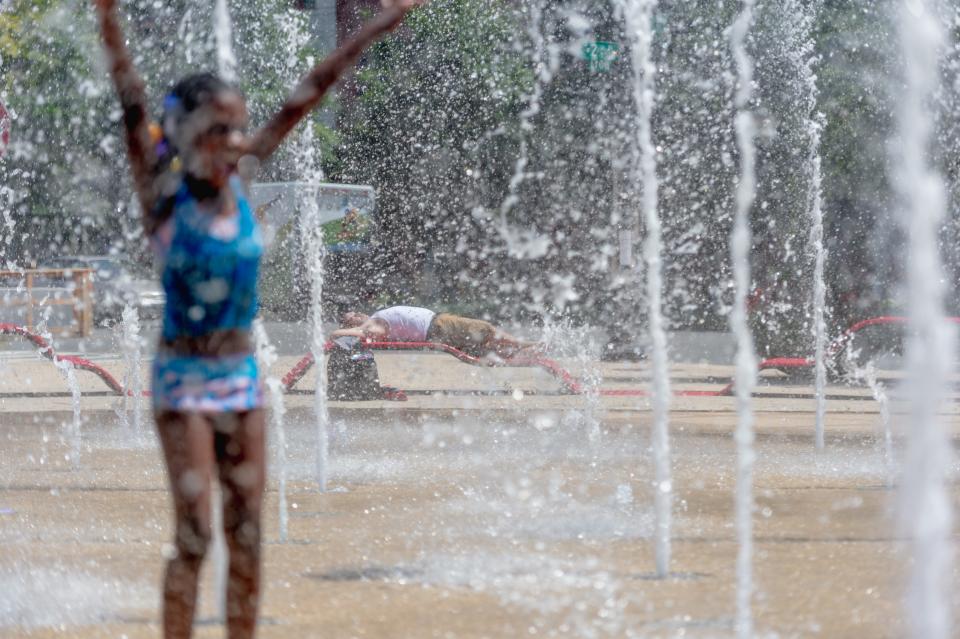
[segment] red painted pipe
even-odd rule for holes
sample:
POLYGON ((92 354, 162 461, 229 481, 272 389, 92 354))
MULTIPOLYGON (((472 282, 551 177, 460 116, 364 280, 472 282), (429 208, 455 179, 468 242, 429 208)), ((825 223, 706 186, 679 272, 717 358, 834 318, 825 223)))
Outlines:
MULTIPOLYGON (((536 367, 544 369, 562 384, 566 392, 573 394, 583 394, 585 390, 579 380, 553 360, 543 357, 520 357, 508 359, 495 363, 477 358, 446 344, 427 342, 365 342, 362 347, 374 350, 411 350, 444 352, 467 364, 479 366, 536 367)), ((64 361, 81 370, 85 370, 98 376, 116 394, 130 393, 106 369, 84 358, 68 355, 58 356, 49 344, 39 335, 17 325, 0 323, 0 334, 11 334, 21 336, 35 345, 43 356, 53 361, 64 361)), ((897 316, 882 316, 857 322, 832 341, 826 350, 827 357, 835 357, 859 331, 870 326, 881 325, 907 324, 908 318, 897 316)), ((812 358, 792 357, 779 357, 762 360, 758 366, 759 370, 809 368, 815 364, 812 358)), ((281 379, 285 390, 290 391, 309 370, 314 363, 313 355, 307 354, 281 379)), ((700 390, 675 391, 673 395, 711 397, 731 395, 734 387, 730 384, 718 391, 700 390)), ((649 391, 638 389, 600 390, 598 394, 602 396, 647 396, 649 391)), ((960 317, 949 317, 949 321, 960 325, 960 317)), ((324 346, 325 353, 334 347, 331 341, 324 346)))
MULTIPOLYGON (((732 396, 733 392, 733 384, 732 383, 720 390, 676 390, 671 393, 675 396, 682 397, 713 397, 732 396)), ((598 394, 605 397, 630 396, 646 397, 650 395, 650 391, 638 389, 611 389, 609 390, 600 390, 598 394)))
MULTIPOLYGON (((478 358, 446 344, 429 342, 382 342, 364 341, 362 347, 371 350, 396 351, 428 351, 443 352, 453 356, 462 362, 476 366, 517 367, 538 367, 544 369, 563 384, 565 390, 571 394, 580 394, 584 391, 579 381, 555 361, 542 357, 518 357, 500 360, 496 363, 478 358)), ((302 378, 314 363, 313 354, 308 354, 300 360, 282 380, 284 386, 288 391, 302 378)), ((335 345, 331 342, 327 342, 324 349, 328 353, 335 345)))
POLYGON ((57 355, 53 349, 43 337, 20 326, 6 323, 0 323, 0 334, 21 336, 35 345, 42 356, 54 362, 59 361, 64 361, 69 363, 75 368, 93 373, 106 383, 109 388, 119 396, 126 392, 121 384, 104 368, 87 359, 70 355, 57 355))
MULTIPOLYGON (((825 358, 831 359, 840 353, 858 332, 868 327, 880 325, 906 325, 909 321, 908 317, 896 316, 882 316, 859 321, 850 327, 830 343, 825 351, 825 358)), ((780 370, 813 367, 815 363, 813 357, 801 358, 772 358, 761 361, 759 365, 759 370, 776 369, 780 370)), ((947 320, 956 324, 960 324, 960 317, 948 317, 947 320)))
MULTIPOLYGON (((831 343, 827 350, 827 357, 835 356, 857 332, 867 327, 877 325, 906 324, 909 322, 909 318, 898 316, 883 316, 860 321, 849 328, 831 343)), ((960 324, 960 317, 949 317, 945 320, 956 324, 960 324)))
POLYGON ((759 370, 775 369, 780 370, 796 368, 811 368, 814 364, 814 360, 809 358, 769 358, 761 361, 758 365, 759 370))
POLYGON ((293 388, 314 364, 314 359, 312 354, 308 354, 299 360, 296 365, 280 380, 285 391, 291 391, 293 388))
MULTIPOLYGON (((561 383, 568 394, 582 394, 586 392, 581 382, 555 361, 545 357, 515 357, 493 362, 475 357, 446 344, 429 342, 376 342, 368 341, 361 343, 363 347, 371 350, 402 351, 416 350, 442 352, 452 355, 462 362, 477 366, 512 367, 538 367, 544 369, 561 383)), ((314 362, 313 356, 309 354, 297 363, 294 367, 282 380, 284 387, 289 391, 304 376, 314 362)), ((676 396, 727 396, 732 394, 732 384, 718 391, 698 390, 674 391, 676 396)), ((619 389, 617 390, 601 390, 597 393, 601 396, 648 396, 648 391, 639 389, 619 389)), ((334 346, 332 342, 326 342, 324 351, 328 352, 334 346)))
MULTIPOLYGON (((26 339, 36 346, 41 354, 52 361, 66 361, 74 367, 97 375, 114 392, 119 395, 132 392, 126 389, 104 368, 86 359, 70 355, 58 355, 43 337, 20 326, 12 324, 0 323, 0 334, 16 335, 26 339)), ((445 352, 466 363, 474 365, 488 365, 486 362, 445 344, 421 342, 367 342, 364 347, 376 350, 429 350, 445 352)), ((546 358, 515 358, 496 365, 509 366, 540 366, 562 382, 569 393, 578 394, 583 392, 579 382, 567 371, 553 361, 546 358)), ((282 379, 283 387, 289 391, 306 373, 314 363, 313 354, 308 354, 297 363, 282 379)), ((325 345, 325 352, 334 347, 331 341, 325 345)), ((143 395, 150 395, 149 391, 145 391, 143 395)))

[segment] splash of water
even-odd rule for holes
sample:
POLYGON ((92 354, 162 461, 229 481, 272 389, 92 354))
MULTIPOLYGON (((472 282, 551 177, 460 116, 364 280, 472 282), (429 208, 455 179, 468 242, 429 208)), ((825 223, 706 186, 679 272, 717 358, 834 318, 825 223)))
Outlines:
POLYGON ((572 358, 576 363, 582 385, 585 404, 583 411, 567 411, 561 423, 571 428, 585 427, 588 440, 591 445, 599 443, 602 433, 601 424, 603 407, 599 390, 602 383, 603 373, 598 363, 599 357, 599 347, 591 338, 588 327, 576 327, 567 319, 555 320, 549 317, 545 320, 541 333, 540 340, 552 354, 572 358))
POLYGON ((520 200, 518 192, 521 185, 530 176, 527 170, 529 159, 529 146, 528 137, 534 129, 533 120, 540 112, 543 93, 552 80, 554 73, 553 65, 548 62, 546 41, 543 34, 543 12, 538 2, 529 3, 530 18, 528 28, 528 34, 533 44, 534 83, 526 108, 520 114, 520 150, 508 188, 507 194, 501 205, 498 232, 506 244, 509 256, 537 258, 545 254, 547 245, 537 233, 529 231, 522 232, 511 227, 508 218, 509 213, 520 200))
MULTIPOLYGON (((293 153, 301 170, 300 179, 307 185, 298 192, 298 227, 310 288, 309 319, 311 328, 309 348, 315 362, 317 378, 313 403, 317 446, 316 451, 316 475, 319 491, 326 492, 328 483, 329 431, 329 418, 324 359, 323 306, 325 245, 318 199, 318 188, 324 177, 316 151, 317 145, 310 116, 300 126, 298 134, 293 140, 293 153)), ((290 89, 295 88, 300 78, 297 66, 297 53, 309 44, 310 36, 302 12, 292 11, 277 18, 284 21, 285 47, 289 54, 283 68, 290 89)))
POLYGON ((108 577, 101 568, 94 566, 81 567, 58 561, 45 567, 35 562, 13 562, 0 568, 0 634, 7 636, 40 633, 73 633, 77 627, 101 624, 105 618, 136 614, 136 611, 151 608, 156 600, 155 588, 148 582, 122 580, 108 577))
POLYGON ((825 445, 826 387, 826 368, 825 357, 827 334, 825 316, 826 300, 824 231, 822 185, 822 162, 820 152, 822 134, 825 124, 825 116, 816 109, 819 92, 814 66, 817 60, 814 45, 812 28, 821 3, 815 2, 808 8, 795 0, 788 0, 782 9, 794 23, 800 46, 791 56, 805 90, 806 128, 808 143, 807 161, 810 180, 808 191, 808 208, 811 220, 809 244, 814 259, 812 311, 813 315, 814 361, 816 410, 815 417, 815 447, 822 450, 825 445))
MULTIPOLYGON (((52 360, 54 365, 66 382, 71 393, 72 415, 71 422, 64 424, 64 432, 62 438, 70 447, 68 459, 74 469, 79 469, 81 460, 82 442, 82 415, 81 408, 82 393, 73 366, 70 362, 55 355, 52 360)), ((56 353, 56 342, 52 333, 49 329, 49 320, 53 307, 48 304, 43 310, 41 318, 36 327, 38 333, 51 347, 56 353)))
POLYGON ((822 123, 811 120, 811 164, 813 175, 811 183, 811 216, 813 220, 811 231, 811 244, 814 255, 813 321, 816 412, 815 421, 815 447, 822 450, 825 446, 826 389, 826 365, 825 361, 826 343, 826 324, 825 320, 826 290, 824 273, 826 254, 823 239, 824 230, 823 225, 821 187, 822 182, 821 167, 821 159, 818 150, 822 123))
POLYGON ((214 29, 216 44, 218 72, 222 79, 232 84, 237 82, 237 75, 236 71, 237 61, 233 50, 232 37, 232 22, 226 0, 216 0, 213 17, 214 21, 214 29))
POLYGON ((859 367, 857 363, 861 352, 857 349, 847 348, 845 357, 850 376, 855 381, 865 383, 869 388, 874 399, 879 404, 881 434, 882 438, 882 456, 887 486, 895 485, 896 471, 896 463, 891 418, 890 401, 886 386, 878 377, 876 365, 872 359, 867 361, 865 365, 859 367))
MULTIPOLYGON (((216 591, 218 599, 218 612, 220 621, 225 623, 227 616, 227 592, 229 568, 229 555, 223 529, 223 495, 219 482, 214 478, 211 494, 211 520, 213 541, 212 548, 212 558, 215 574, 216 591)), ((226 0, 216 0, 213 14, 218 70, 219 76, 228 83, 236 84, 237 80, 237 61, 233 50, 232 37, 232 22, 226 0)))
POLYGON ((911 416, 901 495, 901 520, 911 539, 911 566, 907 599, 907 612, 911 636, 926 639, 945 639, 952 636, 951 590, 952 561, 950 540, 953 518, 950 493, 947 488, 951 464, 951 446, 940 411, 945 401, 955 348, 954 328, 944 318, 944 272, 939 257, 938 232, 947 206, 942 178, 929 166, 928 154, 934 117, 927 105, 938 84, 939 59, 945 38, 940 19, 924 0, 905 0, 900 7, 898 22, 904 58, 905 91, 899 91, 900 144, 897 148, 899 165, 898 186, 902 198, 901 225, 908 239, 906 284, 909 325, 906 353, 911 416))
POLYGON ((144 436, 143 427, 143 413, 142 400, 143 390, 142 367, 142 345, 140 337, 140 326, 138 313, 135 307, 126 304, 121 315, 123 360, 124 364, 123 384, 125 391, 122 400, 122 408, 124 423, 129 427, 134 438, 140 439, 144 436), (130 406, 132 402, 132 422, 130 418, 130 406))
POLYGON ((651 124, 656 92, 656 69, 652 57, 652 16, 657 4, 656 0, 627 0, 624 9, 627 27, 634 40, 632 51, 634 74, 634 97, 639 113, 638 146, 640 153, 640 177, 643 187, 642 205, 647 236, 644 247, 647 279, 646 283, 649 312, 648 320, 652 354, 651 398, 653 411, 653 445, 655 474, 654 485, 656 524, 656 568, 658 576, 664 577, 668 574, 671 553, 672 483, 670 460, 669 417, 671 391, 669 379, 667 344, 662 307, 663 280, 662 275, 663 246, 658 206, 658 185, 656 152, 652 137, 651 124))
POLYGON ((217 601, 218 620, 222 623, 226 623, 227 615, 227 592, 229 577, 229 551, 226 544, 223 521, 223 496, 220 483, 216 477, 212 477, 210 498, 212 543, 211 548, 211 563, 214 574, 214 591, 217 601))
POLYGON ((54 357, 54 364, 65 380, 71 392, 72 408, 72 419, 67 428, 67 434, 66 438, 70 445, 69 459, 74 470, 80 467, 82 436, 81 390, 73 367, 71 363, 58 357, 54 357))
MULTIPOLYGON (((317 439, 317 450, 316 469, 318 486, 321 492, 327 491, 329 444, 329 420, 326 391, 324 359, 324 345, 322 296, 324 283, 324 270, 325 246, 317 196, 319 179, 314 178, 310 183, 310 188, 302 189, 300 214, 301 238, 310 280, 310 314, 311 330, 310 351, 313 357, 317 373, 314 399, 317 439)), ((310 127, 305 127, 303 146, 312 154, 312 135, 310 127)))
POLYGON ((14 190, 7 186, 0 186, 0 229, 2 229, 2 234, 0 234, 0 266, 8 270, 13 270, 16 264, 11 260, 10 247, 13 241, 15 234, 15 222, 12 213, 16 194, 14 190))
POLYGON ((590 443, 594 446, 599 445, 602 437, 602 419, 604 410, 599 392, 603 377, 602 371, 599 365, 599 347, 590 340, 588 336, 583 335, 583 339, 577 342, 580 346, 577 355, 583 373, 581 378, 585 400, 585 409, 583 413, 583 417, 590 443))
POLYGON ((275 451, 275 464, 278 474, 279 537, 281 542, 287 541, 289 516, 287 497, 287 450, 284 418, 286 411, 281 379, 269 374, 270 368, 275 364, 278 358, 276 350, 270 342, 262 320, 258 318, 254 324, 254 333, 258 365, 263 374, 270 397, 270 432, 274 438, 273 445, 275 451))
POLYGON ((741 175, 736 191, 734 226, 731 237, 731 256, 735 287, 735 298, 731 313, 731 327, 737 341, 735 380, 736 402, 738 415, 735 436, 737 451, 736 523, 738 542, 736 607, 736 633, 742 639, 747 639, 754 633, 751 603, 753 591, 752 557, 753 553, 753 470, 755 461, 753 417, 751 395, 756 383, 756 362, 752 335, 748 324, 747 301, 750 284, 750 259, 751 237, 749 217, 755 195, 755 155, 754 138, 756 126, 748 105, 752 97, 753 65, 746 44, 754 13, 754 0, 742 0, 740 13, 730 29, 731 47, 737 70, 738 87, 735 97, 736 116, 735 130, 741 165, 741 175))
POLYGON ((872 395, 879 405, 880 409, 880 423, 883 439, 883 459, 887 480, 887 485, 892 486, 896 472, 890 413, 890 404, 885 385, 878 379, 875 365, 871 360, 863 370, 858 372, 870 389, 872 395))
MULTIPOLYGON (((209 22, 205 15, 209 8, 209 4, 205 3, 198 5, 191 3, 186 6, 177 28, 177 36, 181 46, 185 62, 189 65, 200 64, 208 57, 211 50, 209 39, 209 22)), ((227 36, 225 40, 228 45, 231 41, 230 34, 232 30, 229 23, 229 16, 226 5, 224 5, 226 30, 227 36)), ((213 33, 215 47, 220 30, 216 15, 213 33)))

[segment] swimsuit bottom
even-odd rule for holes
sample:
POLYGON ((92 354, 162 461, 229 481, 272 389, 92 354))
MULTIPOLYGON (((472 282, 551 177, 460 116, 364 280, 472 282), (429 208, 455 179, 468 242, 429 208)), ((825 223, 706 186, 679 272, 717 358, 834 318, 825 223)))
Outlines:
POLYGON ((167 354, 160 352, 153 363, 152 384, 154 410, 160 411, 195 412, 211 413, 242 412, 261 407, 263 403, 262 387, 259 382, 257 363, 254 354, 242 354, 212 357, 167 354))

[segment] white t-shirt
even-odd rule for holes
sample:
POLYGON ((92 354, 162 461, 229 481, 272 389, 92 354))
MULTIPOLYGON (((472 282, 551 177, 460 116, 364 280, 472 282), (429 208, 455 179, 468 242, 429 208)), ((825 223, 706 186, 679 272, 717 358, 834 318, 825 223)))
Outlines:
POLYGON ((394 306, 376 312, 370 317, 386 322, 388 329, 388 340, 410 342, 426 342, 427 332, 436 313, 426 308, 407 306, 394 306))

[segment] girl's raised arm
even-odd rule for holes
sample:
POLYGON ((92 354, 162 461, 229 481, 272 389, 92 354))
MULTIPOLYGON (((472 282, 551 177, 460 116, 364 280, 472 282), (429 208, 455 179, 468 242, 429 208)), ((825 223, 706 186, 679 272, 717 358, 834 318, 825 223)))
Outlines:
POLYGON ((275 116, 252 137, 248 152, 262 162, 269 158, 285 137, 307 113, 318 105, 328 91, 355 61, 365 49, 380 37, 396 28, 403 20, 406 14, 426 0, 395 0, 370 21, 350 40, 338 48, 313 69, 300 83, 275 116))
POLYGON ((120 100, 127 140, 128 155, 134 179, 134 185, 145 216, 149 216, 155 207, 157 196, 155 173, 157 162, 149 129, 147 98, 144 84, 133 65, 120 26, 116 8, 116 0, 94 0, 110 73, 120 100))

